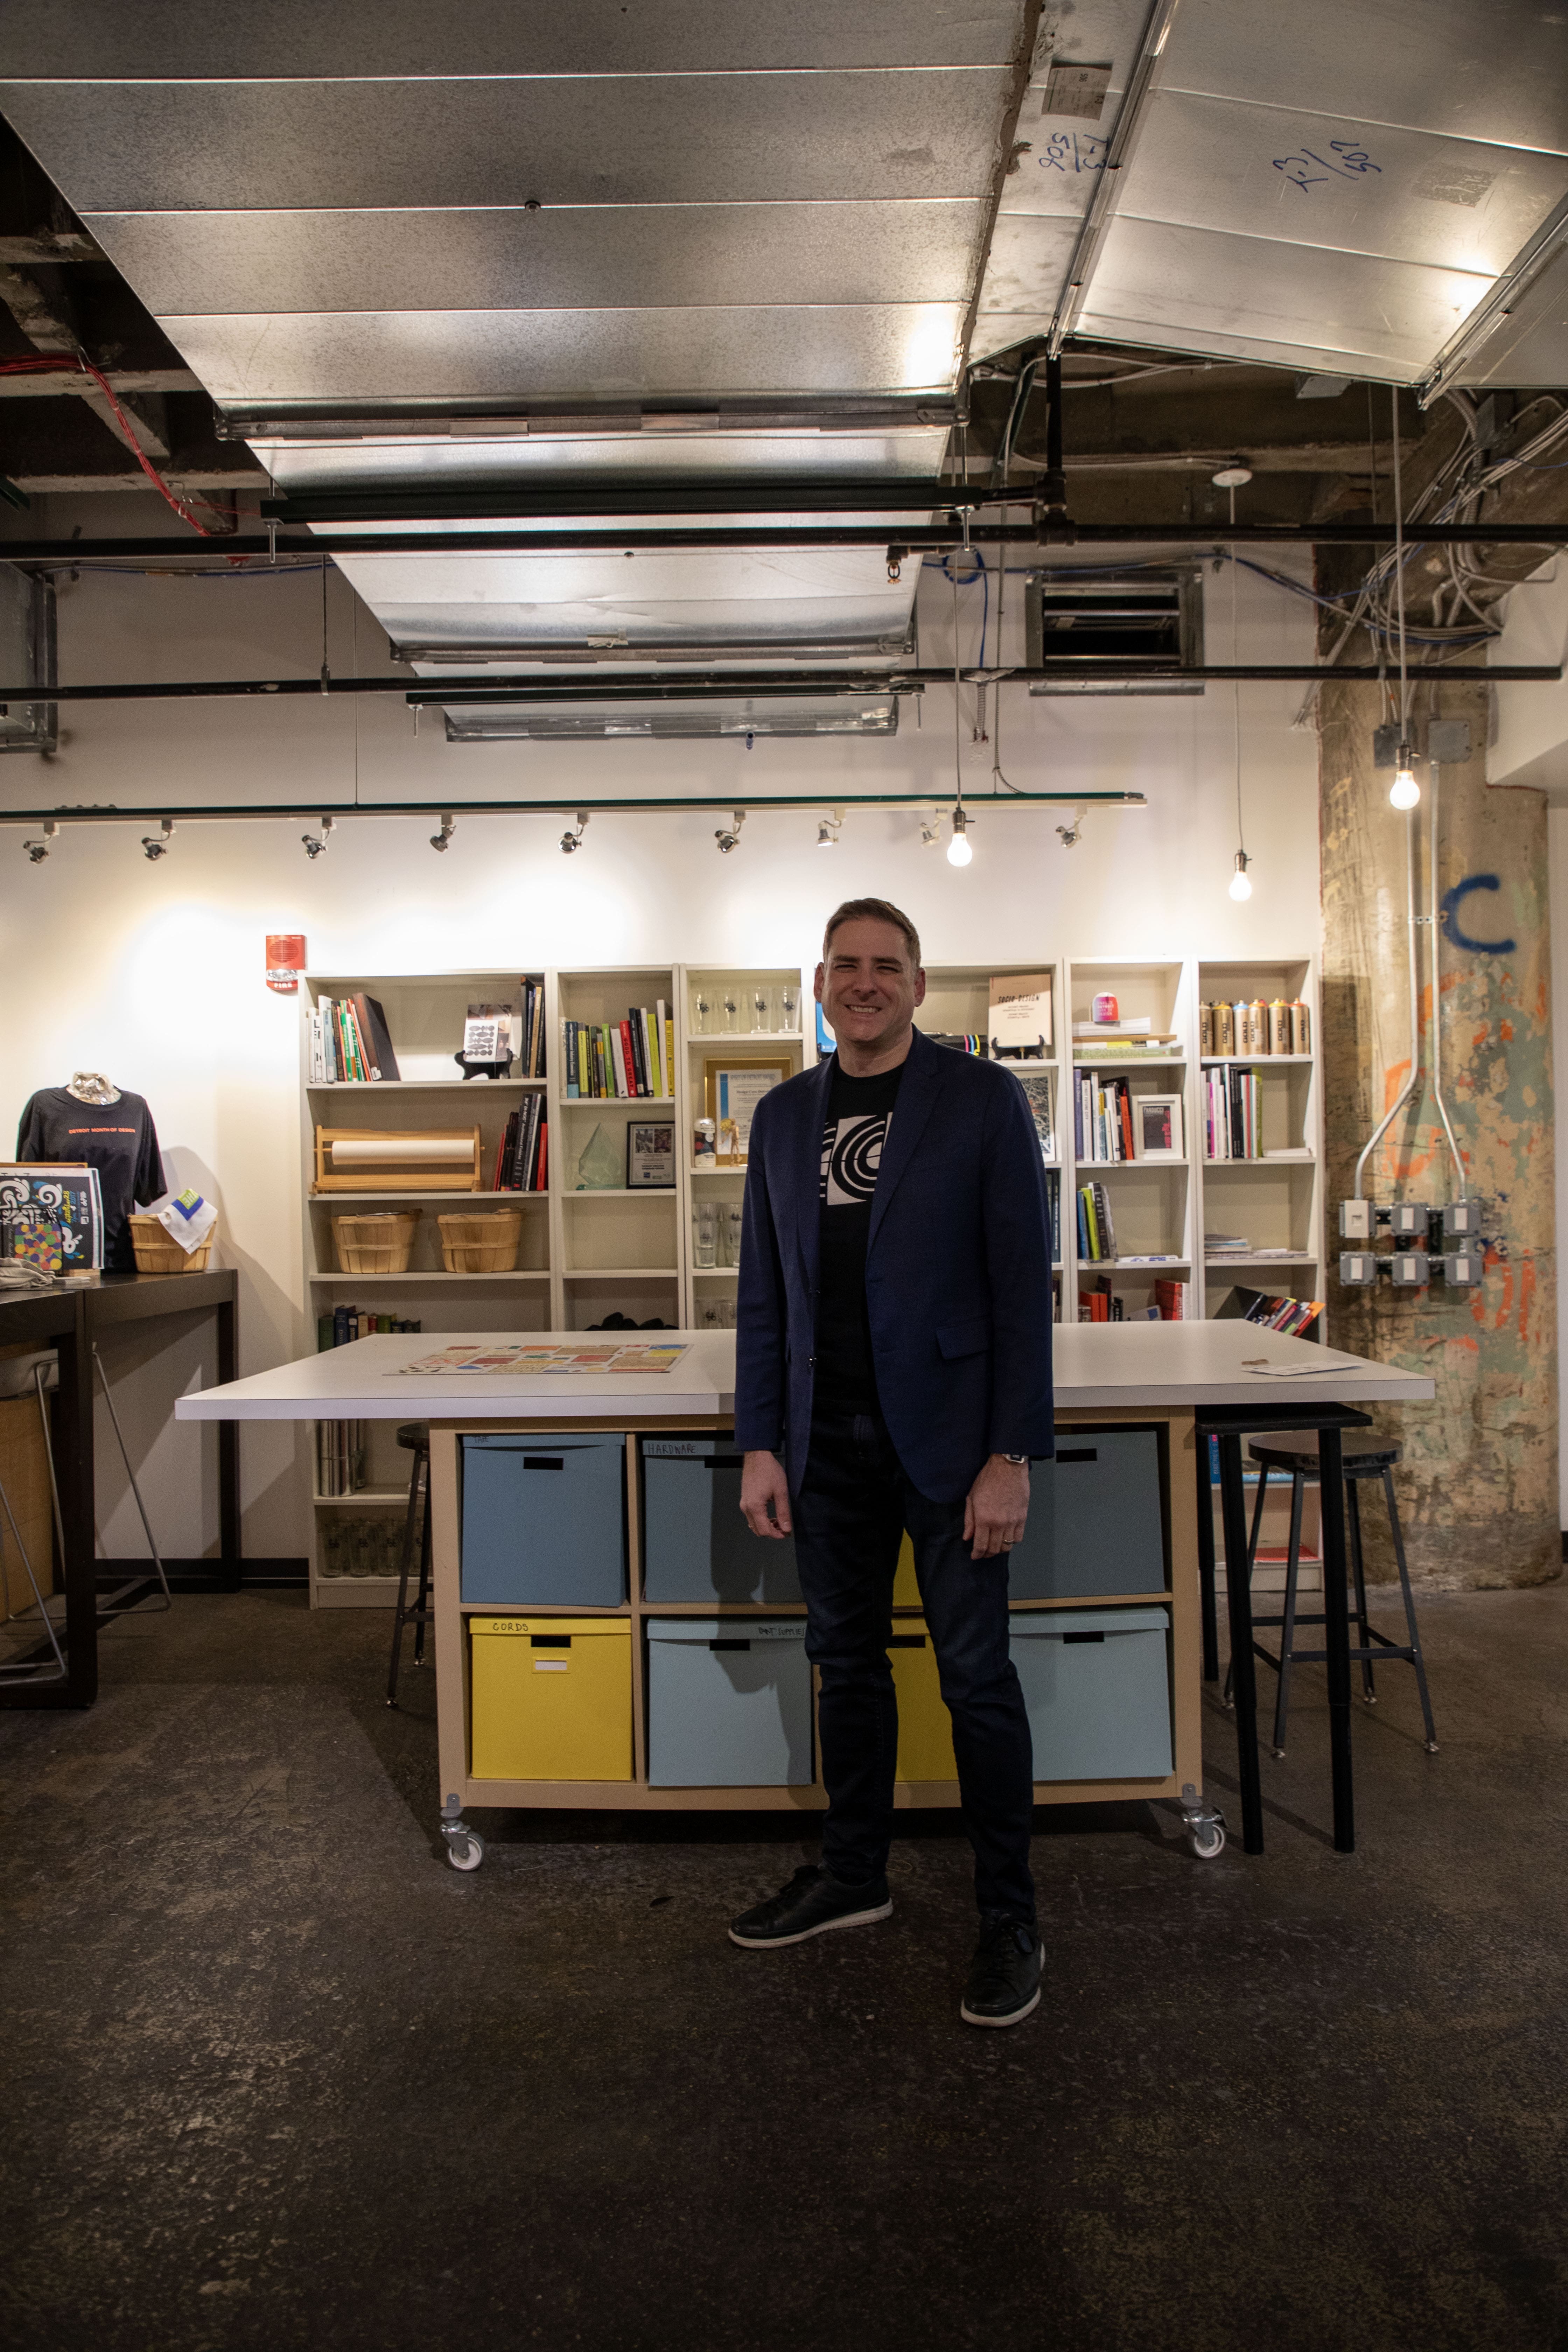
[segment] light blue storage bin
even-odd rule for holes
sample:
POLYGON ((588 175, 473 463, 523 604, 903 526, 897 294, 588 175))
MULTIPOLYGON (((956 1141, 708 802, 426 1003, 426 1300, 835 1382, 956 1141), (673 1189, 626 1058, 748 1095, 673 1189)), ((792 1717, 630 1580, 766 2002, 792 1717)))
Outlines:
POLYGON ((1020 1679, 1030 1721, 1036 1781, 1154 1778, 1169 1775, 1173 1762, 1169 1661, 1170 1617, 1165 1608, 1016 1612, 1011 1618, 1011 1655, 1020 1679))
POLYGON ((739 1514, 743 1458, 728 1434, 676 1439, 645 1438, 641 1443, 644 1507, 643 1594, 649 1602, 758 1602, 772 1606, 801 1602, 794 1537, 780 1539, 754 1537, 739 1514))
POLYGON ((1024 1539, 1009 1552, 1009 1591, 1015 1601, 1160 1591, 1167 1589, 1158 1437, 1154 1430, 1099 1431, 1074 1428, 1058 1431, 1056 1460, 1033 1465, 1029 1515, 1024 1539))
POLYGON ((647 1619, 649 1784, 668 1787, 749 1787, 809 1785, 814 1781, 811 1670, 805 1655, 804 1619, 647 1619))
POLYGON ((462 1437, 461 1599, 494 1606, 615 1607, 626 1600, 625 1527, 625 1439, 621 1433, 595 1432, 526 1435, 491 1432, 462 1437))

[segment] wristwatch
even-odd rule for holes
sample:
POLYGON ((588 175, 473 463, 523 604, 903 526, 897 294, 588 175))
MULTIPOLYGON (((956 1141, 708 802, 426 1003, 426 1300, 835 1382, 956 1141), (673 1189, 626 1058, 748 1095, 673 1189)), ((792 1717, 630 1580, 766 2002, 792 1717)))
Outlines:
POLYGON ((1010 1465, 1026 1465, 1030 1458, 1026 1454, 1008 1453, 1004 1454, 1002 1458, 1010 1465))

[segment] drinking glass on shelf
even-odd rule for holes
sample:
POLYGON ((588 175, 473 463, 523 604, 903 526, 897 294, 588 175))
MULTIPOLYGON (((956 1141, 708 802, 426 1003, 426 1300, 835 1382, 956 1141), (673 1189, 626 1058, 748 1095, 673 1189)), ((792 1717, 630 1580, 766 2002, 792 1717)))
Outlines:
POLYGON ((733 985, 726 985, 722 992, 721 1003, 724 1033, 731 1034, 739 1032, 740 1000, 738 989, 733 985))
POLYGON ((694 1265, 700 1269, 711 1269, 716 1262, 717 1223, 717 1203, 710 1202, 701 1202, 693 1210, 694 1265))
POLYGON ((735 1329, 737 1320, 737 1303, 734 1296, 723 1295, 715 1301, 718 1328, 728 1329, 735 1329))
POLYGON ((798 982, 785 982, 777 992, 780 1016, 779 1026, 784 1033, 793 1033, 799 1027, 799 996, 798 982))
POLYGON ((741 1262, 742 1241, 743 1223, 743 1209, 740 1201, 725 1204, 722 1220, 725 1244, 725 1262, 730 1267, 738 1269, 741 1262))
POLYGON ((692 996, 693 1034, 699 1035, 712 1034, 710 1024, 713 1008, 711 994, 704 986, 699 986, 692 996))
POLYGON ((771 1019, 772 992, 766 983, 759 983, 752 988, 751 998, 753 1017, 752 1025, 754 1032, 763 1034, 770 1032, 771 1019))

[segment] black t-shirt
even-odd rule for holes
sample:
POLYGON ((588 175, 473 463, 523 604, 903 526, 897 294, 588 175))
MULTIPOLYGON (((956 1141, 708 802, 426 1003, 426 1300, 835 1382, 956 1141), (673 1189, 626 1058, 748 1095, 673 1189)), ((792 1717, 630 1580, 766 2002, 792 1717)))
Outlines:
POLYGON ((16 1159, 26 1163, 81 1161, 99 1170, 104 1215, 104 1265, 109 1270, 133 1270, 135 1264, 128 1221, 132 1205, 160 1200, 167 1189, 153 1122, 146 1101, 136 1094, 122 1092, 112 1105, 82 1103, 66 1088, 50 1088, 35 1093, 25 1108, 18 1130, 16 1159))
POLYGON ((904 1065, 867 1078, 847 1076, 836 1060, 830 1084, 821 1156, 820 1290, 816 1314, 815 1399, 816 1406, 837 1413, 872 1413, 878 1407, 866 1291, 866 1267, 875 1186, 904 1065))

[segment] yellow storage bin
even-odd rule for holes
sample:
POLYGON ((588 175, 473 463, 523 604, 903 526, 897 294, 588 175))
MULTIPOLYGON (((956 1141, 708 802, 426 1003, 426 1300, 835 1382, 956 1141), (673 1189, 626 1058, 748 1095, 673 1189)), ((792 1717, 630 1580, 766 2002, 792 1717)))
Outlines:
POLYGON ((629 1619, 531 1615, 470 1617, 471 1770, 474 1779, 628 1782, 632 1777, 632 1651, 629 1619))
POLYGON ((901 1539, 892 1596, 894 1606, 918 1608, 921 1601, 915 1568, 912 1541, 906 1531, 901 1539))
POLYGON ((899 1729, 896 1778, 902 1782, 955 1781, 957 1775, 949 1714, 941 1696, 936 1659, 929 1631, 922 1619, 899 1618, 894 1620, 889 1652, 898 1702, 899 1729))

